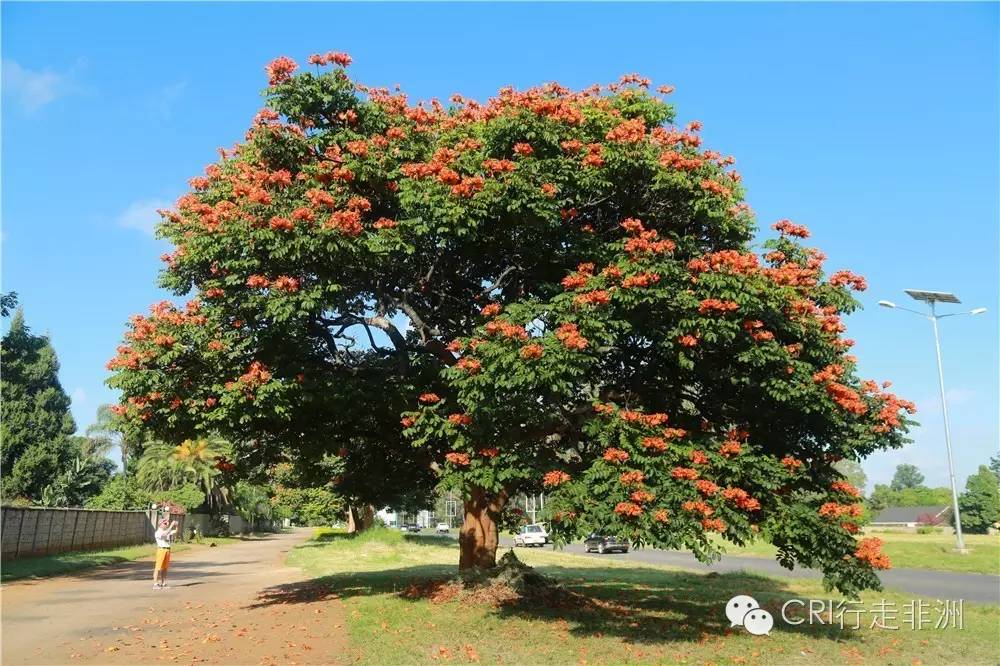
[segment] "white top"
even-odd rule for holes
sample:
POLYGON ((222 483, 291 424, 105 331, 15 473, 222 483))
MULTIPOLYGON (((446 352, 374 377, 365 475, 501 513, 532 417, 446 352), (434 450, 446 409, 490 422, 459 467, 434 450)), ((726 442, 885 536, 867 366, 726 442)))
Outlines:
POLYGON ((172 537, 176 531, 169 528, 158 528, 155 533, 155 538, 157 546, 161 548, 171 548, 172 537))

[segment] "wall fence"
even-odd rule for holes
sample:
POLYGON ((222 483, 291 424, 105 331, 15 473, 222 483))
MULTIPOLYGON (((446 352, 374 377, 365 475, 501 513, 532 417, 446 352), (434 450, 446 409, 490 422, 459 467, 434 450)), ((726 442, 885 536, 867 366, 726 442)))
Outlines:
MULTIPOLYGON (((154 538, 154 522, 157 518, 157 511, 120 511, 2 506, 0 510, 0 526, 2 538, 2 560, 8 560, 68 552, 112 548, 153 542, 154 538)), ((183 515, 171 515, 172 519, 178 520, 180 527, 179 538, 183 535, 183 515)))

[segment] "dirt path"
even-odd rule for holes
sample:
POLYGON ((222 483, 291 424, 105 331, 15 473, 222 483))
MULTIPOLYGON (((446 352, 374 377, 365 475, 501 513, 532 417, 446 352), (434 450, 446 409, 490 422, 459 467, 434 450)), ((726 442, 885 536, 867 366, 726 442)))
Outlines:
POLYGON ((302 571, 284 566, 284 557, 290 548, 308 537, 311 530, 296 531, 218 548, 199 547, 177 553, 172 563, 166 590, 152 590, 150 561, 136 561, 57 578, 6 584, 0 590, 2 609, 2 663, 6 666, 25 664, 148 664, 157 662, 235 664, 337 664, 347 660, 347 643, 342 603, 335 598, 295 604, 260 603, 261 597, 272 586, 304 580, 302 571))

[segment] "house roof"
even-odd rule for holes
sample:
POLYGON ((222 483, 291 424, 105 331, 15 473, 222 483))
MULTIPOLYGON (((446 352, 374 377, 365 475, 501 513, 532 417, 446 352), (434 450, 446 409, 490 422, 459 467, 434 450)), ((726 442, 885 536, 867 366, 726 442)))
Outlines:
POLYGON ((941 517, 951 509, 946 505, 927 505, 925 506, 901 507, 888 507, 877 514, 872 520, 872 524, 889 523, 914 523, 918 522, 922 516, 928 515, 936 517, 941 517))

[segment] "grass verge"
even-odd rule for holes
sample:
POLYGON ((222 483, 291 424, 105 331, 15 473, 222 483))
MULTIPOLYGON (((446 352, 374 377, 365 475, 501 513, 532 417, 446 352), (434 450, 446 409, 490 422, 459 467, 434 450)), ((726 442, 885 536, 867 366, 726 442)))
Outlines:
MULTIPOLYGON (((864 535, 878 537, 884 541, 883 552, 888 555, 894 568, 906 568, 1000 575, 1000 535, 963 535, 970 553, 960 554, 954 551, 955 539, 954 535, 867 531, 864 535)), ((737 547, 728 543, 724 544, 727 554, 774 558, 776 550, 771 544, 760 542, 743 547, 737 547)))
POLYGON ((351 661, 375 664, 412 664, 429 662, 535 664, 543 663, 820 664, 978 664, 995 663, 1000 650, 1000 607, 965 603, 962 614, 963 628, 933 628, 940 607, 932 600, 928 603, 931 626, 918 630, 906 626, 903 613, 911 597, 883 592, 862 595, 859 629, 850 628, 854 616, 849 614, 846 629, 831 624, 790 626, 780 620, 780 607, 791 598, 841 601, 841 597, 824 592, 817 582, 763 577, 751 574, 698 574, 676 569, 545 551, 518 552, 519 557, 565 587, 582 603, 551 607, 513 603, 502 605, 478 604, 462 598, 419 593, 436 588, 427 581, 444 580, 456 574, 457 546, 454 541, 405 535, 389 530, 375 530, 354 538, 326 531, 289 553, 288 563, 317 577, 305 583, 274 589, 265 604, 315 603, 334 596, 345 604, 351 661), (738 594, 751 594, 777 618, 771 636, 753 636, 740 627, 731 628, 723 610, 727 600, 738 594), (882 600, 896 609, 895 630, 869 627, 882 600))
MULTIPOLYGON (((96 567, 136 560, 153 556, 156 550, 154 543, 104 550, 72 552, 3 562, 0 580, 5 583, 28 578, 44 578, 96 567)), ((192 545, 186 544, 175 544, 172 549, 177 552, 199 547, 206 547, 213 542, 219 546, 241 542, 239 537, 212 537, 205 538, 203 544, 192 545)))

